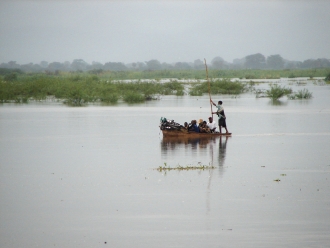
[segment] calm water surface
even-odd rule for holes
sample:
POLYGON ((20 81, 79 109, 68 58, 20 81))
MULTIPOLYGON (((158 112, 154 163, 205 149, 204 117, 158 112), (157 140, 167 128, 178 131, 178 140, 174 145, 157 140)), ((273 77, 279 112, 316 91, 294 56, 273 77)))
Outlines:
MULTIPOLYGON (((158 127, 161 116, 181 123, 199 118, 208 119, 210 108, 208 97, 168 96, 156 101, 130 106, 123 104, 116 106, 93 106, 73 108, 55 102, 31 103, 26 105, 4 104, 0 106, 0 247, 329 247, 330 241, 330 85, 319 86, 309 82, 305 86, 289 85, 295 90, 306 88, 313 93, 313 99, 289 101, 284 98, 275 104, 265 98, 256 99, 253 94, 244 94, 237 98, 223 97, 229 131, 233 133, 232 137, 203 140, 181 140, 163 139, 158 127), (214 170, 203 170, 158 172, 156 168, 165 164, 171 167, 202 164, 216 166, 214 170)), ((214 101, 220 100, 220 96, 214 96, 214 101)))

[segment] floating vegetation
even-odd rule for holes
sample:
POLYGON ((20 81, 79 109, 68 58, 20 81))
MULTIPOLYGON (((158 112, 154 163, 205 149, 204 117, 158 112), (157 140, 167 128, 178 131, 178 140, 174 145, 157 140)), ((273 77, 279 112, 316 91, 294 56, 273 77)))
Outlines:
POLYGON ((280 174, 280 176, 286 176, 286 174, 280 174))
MULTIPOLYGON (((210 93, 214 95, 221 94, 230 94, 237 95, 246 91, 248 89, 247 88, 246 84, 236 81, 232 81, 229 79, 217 79, 215 80, 211 80, 210 83, 210 93)), ((193 96, 200 96, 204 94, 209 92, 209 87, 208 82, 204 82, 202 83, 196 84, 191 87, 189 91, 189 94, 193 96)))
POLYGON ((184 87, 182 83, 180 83, 176 80, 171 80, 170 82, 163 84, 163 91, 161 93, 164 95, 169 95, 174 94, 178 96, 180 96, 184 95, 184 87))
POLYGON ((166 165, 168 164, 164 163, 164 166, 160 166, 156 169, 161 172, 164 171, 179 170, 177 171, 188 170, 207 170, 214 169, 217 167, 210 165, 200 165, 194 166, 190 165, 184 166, 178 165, 175 167, 171 167, 166 165))
POLYGON ((255 86, 261 84, 259 83, 264 83, 262 82, 258 82, 250 80, 251 81, 246 82, 245 88, 244 91, 247 92, 255 92, 256 90, 255 91, 255 86))
POLYGON ((254 90, 254 91, 256 95, 256 98, 260 98, 267 97, 266 92, 265 90, 258 89, 254 90))
POLYGON ((330 72, 325 78, 326 83, 330 84, 330 72))
POLYGON ((40 75, 22 76, 18 78, 6 78, 0 81, 0 102, 5 103, 9 102, 26 103, 30 100, 45 100, 49 96, 53 96, 67 104, 73 106, 81 106, 91 102, 99 102, 115 104, 120 100, 130 103, 138 103, 148 100, 159 99, 155 96, 164 95, 184 95, 184 85, 176 81, 162 83, 152 80, 149 82, 142 82, 138 80, 126 82, 119 82, 108 80, 101 80, 97 75, 89 75, 85 76, 81 75, 57 76, 40 75))
POLYGON ((304 90, 300 90, 296 93, 288 95, 288 97, 290 100, 299 99, 308 99, 312 98, 312 93, 307 90, 308 89, 302 89, 304 90))
POLYGON ((275 179, 274 181, 278 182, 282 180, 279 179, 275 179))
POLYGON ((288 95, 292 93, 292 89, 290 88, 282 87, 277 84, 273 85, 272 84, 270 90, 266 90, 266 92, 265 93, 268 98, 270 98, 274 101, 275 100, 277 100, 282 97, 288 95))
POLYGON ((124 94, 123 99, 125 102, 130 103, 134 103, 143 102, 145 101, 145 97, 140 93, 131 91, 132 92, 128 92, 124 94))

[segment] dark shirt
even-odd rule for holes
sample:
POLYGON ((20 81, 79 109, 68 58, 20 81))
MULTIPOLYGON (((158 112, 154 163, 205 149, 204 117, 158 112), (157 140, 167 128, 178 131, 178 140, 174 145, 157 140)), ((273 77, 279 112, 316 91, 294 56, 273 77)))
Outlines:
POLYGON ((198 132, 200 132, 199 128, 196 124, 191 126, 191 131, 198 132))

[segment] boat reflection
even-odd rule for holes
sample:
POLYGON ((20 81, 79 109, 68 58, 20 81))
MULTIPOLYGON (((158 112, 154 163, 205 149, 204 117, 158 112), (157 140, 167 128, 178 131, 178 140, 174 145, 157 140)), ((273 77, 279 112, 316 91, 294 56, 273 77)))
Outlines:
POLYGON ((201 161, 205 160, 205 156, 210 164, 214 165, 223 166, 225 162, 227 143, 230 136, 219 136, 215 137, 194 137, 196 138, 188 137, 163 137, 161 144, 162 155, 168 158, 170 156, 186 156, 190 158, 193 157, 197 157, 201 161))
POLYGON ((232 137, 230 136, 219 136, 215 137, 211 136, 212 137, 200 137, 196 138, 186 137, 163 137, 161 144, 162 156, 164 160, 170 164, 180 164, 185 165, 190 162, 195 163, 199 163, 212 165, 219 168, 216 170, 209 170, 204 172, 209 174, 207 182, 207 188, 205 192, 206 196, 206 216, 211 212, 211 192, 212 180, 214 173, 215 173, 222 177, 225 167, 224 168, 225 163, 226 153, 228 140, 232 137))

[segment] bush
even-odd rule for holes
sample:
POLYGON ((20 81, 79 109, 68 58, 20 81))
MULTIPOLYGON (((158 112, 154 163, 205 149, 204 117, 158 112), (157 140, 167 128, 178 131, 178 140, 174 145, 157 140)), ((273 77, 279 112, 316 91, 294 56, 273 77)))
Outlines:
POLYGON ((167 95, 169 95, 174 94, 179 96, 184 95, 184 86, 180 83, 177 81, 173 81, 162 84, 163 91, 162 89, 162 94, 167 95))
POLYGON ((330 82, 330 74, 328 74, 325 79, 326 82, 330 82))
POLYGON ((296 93, 289 95, 288 94, 288 98, 292 100, 297 99, 308 99, 312 98, 312 93, 307 90, 308 89, 302 89, 304 90, 300 90, 296 93))
POLYGON ((3 75, 4 76, 12 73, 23 74, 23 71, 19 69, 12 69, 4 68, 0 68, 0 75, 3 75))
POLYGON ((142 94, 134 92, 128 92, 123 96, 123 100, 128 103, 136 103, 143 102, 145 101, 145 97, 142 94))
POLYGON ((118 102, 119 98, 118 94, 114 93, 107 93, 103 94, 100 98, 100 99, 102 102, 114 104, 118 102))
MULTIPOLYGON (((232 94, 236 95, 242 93, 246 91, 246 85, 237 81, 233 82, 228 79, 224 79, 218 80, 220 79, 216 80, 212 80, 210 83, 210 93, 213 94, 232 94)), ((208 82, 203 82, 203 83, 195 85, 190 89, 189 94, 193 96, 196 96, 201 95, 204 93, 208 93, 209 91, 209 87, 208 82)))
POLYGON ((4 80, 7 81, 11 82, 12 81, 16 81, 18 77, 17 73, 15 72, 13 72, 4 76, 4 80))
POLYGON ((286 95, 288 95, 292 93, 292 89, 279 86, 279 85, 276 84, 271 86, 271 89, 266 91, 266 95, 267 97, 272 99, 273 100, 277 100, 282 97, 286 95))

